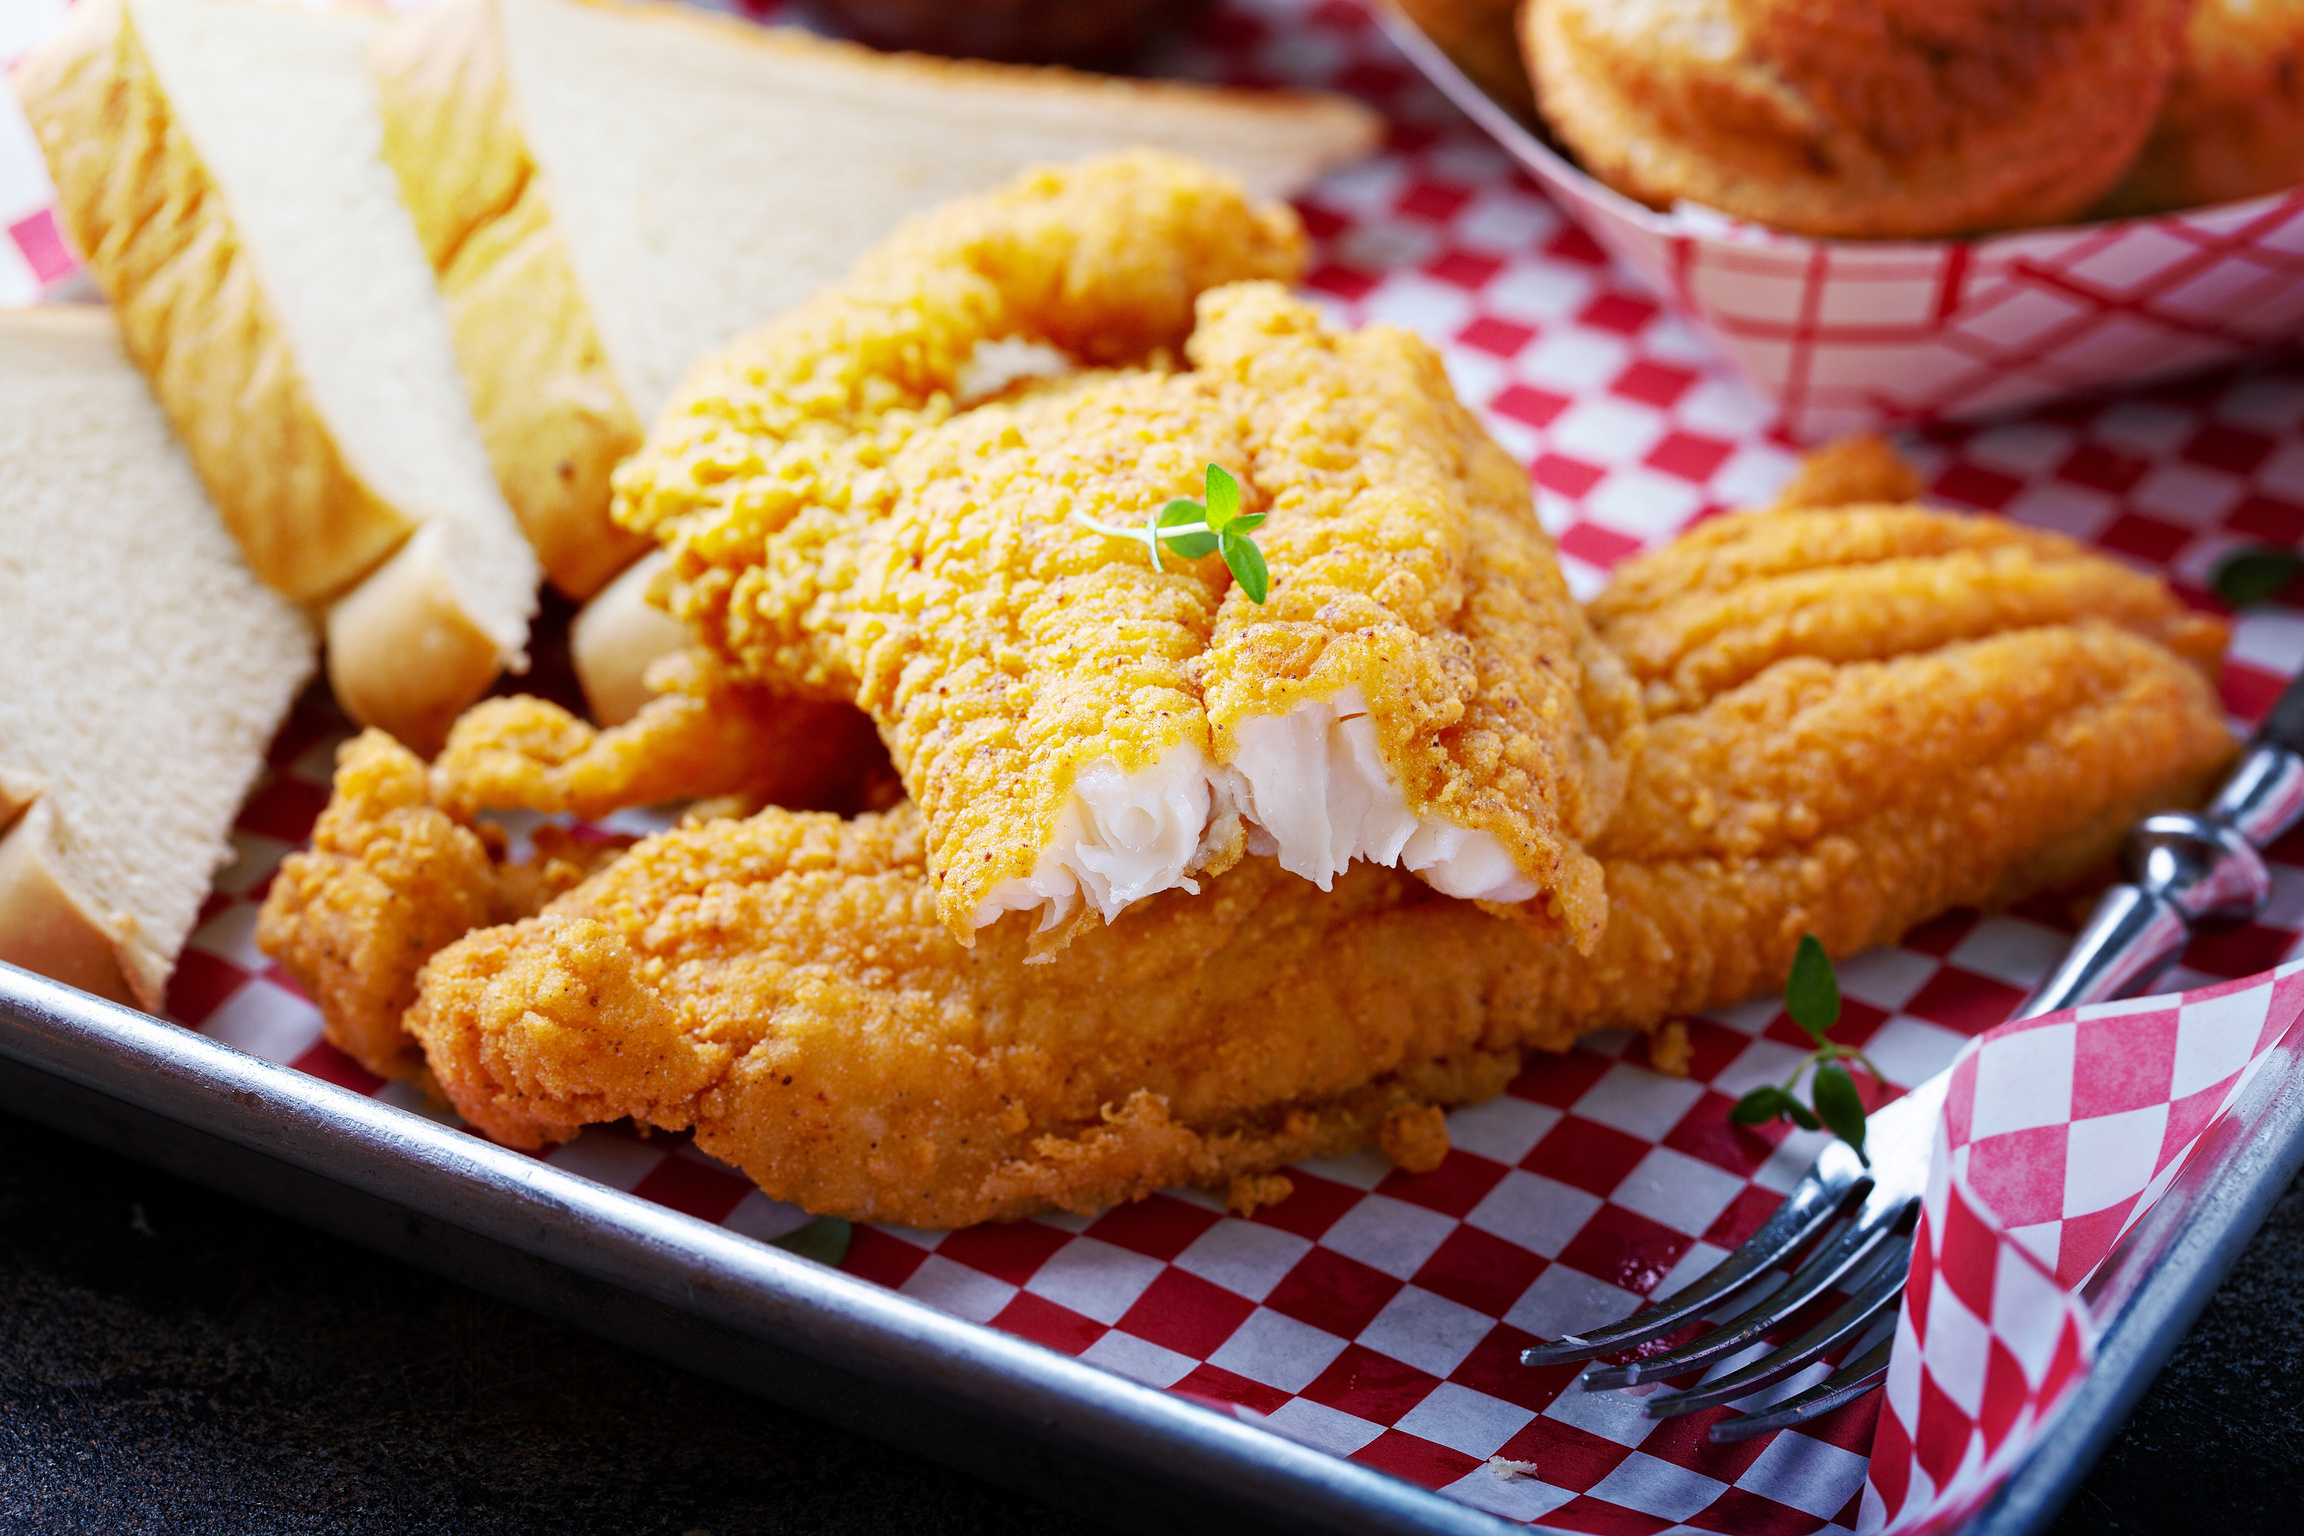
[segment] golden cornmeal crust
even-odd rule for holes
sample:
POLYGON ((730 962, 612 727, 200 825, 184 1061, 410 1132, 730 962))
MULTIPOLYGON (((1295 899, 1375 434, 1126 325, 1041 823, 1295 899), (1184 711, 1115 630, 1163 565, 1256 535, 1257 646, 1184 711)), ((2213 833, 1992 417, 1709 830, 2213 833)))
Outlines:
POLYGON ((276 873, 259 916, 257 943, 290 970, 321 1010, 328 1040, 378 1074, 399 1078, 421 1076, 423 1057, 400 1024, 414 998, 417 968, 439 947, 473 928, 530 915, 628 846, 631 838, 586 841, 551 827, 538 829, 535 858, 518 866, 503 862, 503 839, 452 819, 431 804, 422 762, 382 731, 371 729, 340 748, 332 799, 315 826, 310 848, 288 855, 276 873))
POLYGON ((2097 212, 2112 216, 2145 214, 2219 204, 2283 190, 2304 182, 2304 0, 2196 0, 2185 36, 2183 57, 2151 134, 2137 160, 2097 212))
MULTIPOLYGON (((1430 1121, 1408 1109, 1475 1101, 1502 1089, 1523 1053, 1740 999, 1780 982, 1803 931, 1847 955, 1954 905, 1994 903, 2076 875, 2108 853, 2138 812, 2194 796, 2233 751, 2205 665, 2103 618, 2018 626, 1946 643, 1925 623, 1903 644, 1914 609, 1867 591, 1821 634, 1875 627, 1868 660, 1789 653, 1649 725, 1621 808, 1592 847, 1604 866, 1610 920, 1592 957, 1435 894, 1409 875, 1358 865, 1328 895, 1251 857, 1192 897, 1172 891, 1081 935, 1055 965, 1026 966, 1024 933, 997 927, 964 950, 937 917, 920 823, 910 808, 853 821, 775 811, 650 838, 527 921, 471 933, 433 955, 406 1023, 461 1112, 503 1141, 531 1147, 620 1115, 682 1129, 779 1196, 820 1211, 933 1226, 1101 1206, 1180 1181, 1231 1187, 1244 1201, 1277 1197, 1266 1173, 1293 1158, 1385 1141, 1419 1161, 1431 1156, 1430 1121)), ((1660 595, 1703 588, 1722 567, 1702 548, 1632 565, 1654 611, 1703 618, 1660 595)), ((338 909, 325 881, 278 895, 270 944, 299 927, 297 903, 338 909)), ((406 945, 367 983, 396 997, 423 958, 406 945)), ((377 1008, 357 989, 312 989, 331 1008, 377 1008)), ((369 834, 381 844, 424 828, 406 816, 369 834)))
POLYGON ((1843 662, 1875 659, 2019 628, 2097 620, 2131 629, 2204 666, 2212 665, 2226 641, 2222 625, 2185 607, 2164 583, 2112 562, 2065 537, 1995 519, 1955 517, 1906 505, 1737 513, 1707 520, 1663 550, 1626 561, 1590 609, 1597 631, 1638 679, 1650 716, 1686 711, 1793 655, 1843 662))
MULTIPOLYGON (((1124 374, 961 415, 905 444, 888 476, 893 502, 861 546, 858 577, 845 597, 848 642, 860 682, 857 700, 877 721, 924 821, 929 870, 943 919, 963 943, 972 941, 977 910, 1000 884, 1031 875, 1085 767, 1101 758, 1136 773, 1182 745, 1209 756, 1209 726, 1190 669, 1207 644, 1229 576, 1220 560, 1174 561, 1155 571, 1142 541, 1111 538, 1067 521, 1073 513, 1140 527, 1148 510, 1199 491, 1207 462, 1247 467, 1245 401, 1213 380, 1191 374, 1124 374)), ((1206 866, 1211 874, 1239 857, 1238 835, 1206 866)))
POLYGON ((466 820, 481 810, 524 810, 598 818, 622 807, 704 798, 729 798, 746 804, 854 810, 891 800, 886 758, 869 719, 850 706, 787 698, 733 681, 708 654, 692 651, 661 658, 647 674, 658 693, 628 723, 603 731, 544 700, 524 695, 483 701, 458 720, 430 771, 432 802, 466 820))
POLYGON ((2174 70, 2189 0, 1670 0, 1530 0, 1521 13, 1522 45, 1546 121, 1593 175, 1622 193, 1661 209, 1683 199, 1796 233, 1845 238, 1922 238, 2061 222, 2081 214, 2118 180, 2144 142, 2174 70))
POLYGON ((1143 151, 1028 174, 996 192, 957 201, 908 224, 860 261, 847 280, 700 365, 616 480, 617 521, 655 536, 674 551, 670 608, 751 679, 846 702, 858 684, 835 609, 855 573, 856 541, 889 506, 883 468, 906 440, 954 415, 966 370, 982 341, 1018 340, 1051 346, 1085 367, 1139 366, 1172 359, 1191 328, 1196 296, 1227 281, 1295 278, 1303 262, 1303 234, 1284 205, 1253 206, 1233 180, 1179 157, 1143 151))
MULTIPOLYGON (((1540 892, 1528 915, 1589 948, 1606 916, 1598 866, 1578 845, 1602 826, 1622 789, 1624 736, 1637 712, 1627 678, 1591 640, 1532 507, 1525 478, 1455 399, 1436 354, 1410 334, 1385 327, 1341 337, 1275 284, 1237 284, 1203 294, 1187 373, 1104 376, 961 415, 905 443, 886 475, 893 501, 867 538, 845 606, 864 707, 875 715, 923 818, 940 913, 965 944, 990 893, 1031 873, 1086 765, 1106 758, 1135 773, 1182 745, 1217 763, 1234 757, 1238 725, 1357 687, 1367 701, 1383 761, 1413 812, 1494 835, 1540 892), (1199 493, 1210 461, 1235 470, 1272 580, 1264 605, 1235 590, 1220 558, 1152 564, 1145 547, 1071 522, 1078 514, 1129 527, 1172 498, 1199 493)), ((1200 867, 1215 874, 1240 855, 1238 832, 1200 867)))
POLYGON ((1244 401, 1253 505, 1269 515, 1255 536, 1273 576, 1266 603, 1229 591, 1197 673, 1218 761, 1234 759, 1240 726, 1356 687, 1367 701, 1382 762, 1414 814, 1493 836, 1537 891, 1520 915, 1589 952, 1607 916, 1598 864, 1580 846, 1605 825, 1620 796, 1638 708, 1629 681, 1610 653, 1596 646, 1535 513, 1526 475, 1457 400, 1437 353, 1411 333, 1381 325, 1344 336, 1322 325, 1312 308, 1263 283, 1220 290, 1202 300, 1203 322, 1187 349, 1201 376, 1222 378, 1244 401))
POLYGON ((389 555, 414 526, 354 473, 313 405, 307 385, 219 191, 166 98, 122 0, 85 0, 12 77, 54 175, 59 220, 113 307, 127 350, 150 382, 253 571, 265 584, 300 602, 313 602, 343 590, 389 555))
POLYGON ((1522 61, 1515 30, 1515 16, 1521 0, 1392 0, 1469 79, 1492 98, 1528 120, 1535 116, 1535 103, 1527 71, 1522 61))

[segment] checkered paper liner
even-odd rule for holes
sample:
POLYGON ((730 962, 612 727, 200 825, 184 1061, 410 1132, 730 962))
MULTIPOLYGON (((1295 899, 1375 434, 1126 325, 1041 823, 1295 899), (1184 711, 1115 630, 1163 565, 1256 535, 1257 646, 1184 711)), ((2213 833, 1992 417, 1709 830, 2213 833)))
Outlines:
MULTIPOLYGON (((1056 1217, 950 1233, 860 1227, 845 1267, 927 1303, 1185 1395, 1515 1519, 1592 1532, 1853 1530, 1881 1397, 1765 1441, 1712 1447, 1703 1433, 1723 1410, 1651 1424, 1626 1395, 1564 1393, 1571 1371, 1520 1368, 1524 1344, 1600 1321, 1701 1273, 1756 1226, 1818 1150, 1814 1137, 1732 1129, 1724 1110, 1743 1089, 1780 1078, 1804 1041, 1772 1003, 1690 1021, 1690 1076, 1650 1072, 1641 1042, 1608 1036, 1535 1064, 1501 1099, 1451 1116, 1454 1150, 1435 1173, 1409 1177, 1371 1154, 1294 1169, 1295 1196, 1244 1221, 1196 1191, 1172 1191, 1091 1219, 1056 1217)), ((1617 560, 1717 508, 1766 497, 1793 458, 1776 409, 1420 79, 1354 3, 1231 0, 1165 61, 1176 73, 1343 88, 1379 105, 1393 126, 1386 152, 1323 183, 1299 204, 1318 244, 1311 285, 1345 321, 1402 323, 1440 345, 1458 389, 1531 471, 1574 583, 1588 594, 1617 560)), ((2072 533, 2170 578, 2202 603, 2206 571, 2236 542, 2304 536, 2304 367, 2268 365, 2202 383, 2042 411, 1991 426, 1940 426, 1907 441, 1940 499, 2072 533)), ((442 1114, 405 1086, 380 1083, 322 1041, 316 1011, 252 944, 256 910, 279 858, 309 834, 344 725, 315 697, 284 726, 171 988, 170 1015, 212 1037, 421 1113, 442 1114)), ((2000 1020, 2063 947, 2066 913, 2037 911, 1984 919, 1955 913, 1845 966, 1846 1034, 1906 1088, 1944 1068, 1967 1040, 2000 1020)), ((544 1157, 555 1165, 757 1237, 777 1237, 805 1220, 679 1138, 598 1127, 544 1157)), ((2194 944, 2179 986, 2257 973, 2288 957, 2304 927, 2304 840, 2275 851, 2275 900, 2260 924, 2194 944)), ((2243 617, 2224 686, 2235 717, 2253 719, 2304 661, 2304 613, 2279 605, 2243 617)), ((16 109, 0 99, 0 207, 19 223, 47 207, 38 160, 9 159, 16 109)), ((1822 1367, 1764 1396, 1800 1390, 1822 1367)))
POLYGON ((1598 183, 1463 77, 1397 13, 1387 14, 1395 39, 1605 247, 1679 307, 1780 404, 1785 428, 1800 440, 1953 416, 1971 417, 2196 370, 2304 339, 2304 188, 2209 208, 1981 238, 1863 242, 1813 239, 1742 221, 1692 203, 1655 211, 1598 183))
POLYGON ((2092 1006, 1998 1026, 1966 1047, 1954 1066, 1936 1143, 1872 1457, 1865 1523, 1901 1532, 1948 1530, 1989 1496, 2088 1367, 2093 1328, 2076 1292, 2180 1173, 2187 1160, 2304 1014, 2304 963, 2291 963, 2262 976, 2171 996, 2092 1006))

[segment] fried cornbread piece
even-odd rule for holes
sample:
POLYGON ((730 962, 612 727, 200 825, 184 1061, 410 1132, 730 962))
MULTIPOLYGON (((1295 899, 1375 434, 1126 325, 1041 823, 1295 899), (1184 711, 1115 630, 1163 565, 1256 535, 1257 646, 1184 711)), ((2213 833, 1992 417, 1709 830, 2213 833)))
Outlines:
MULTIPOLYGON (((2233 750, 2210 682, 2216 630, 2169 629, 2166 614, 2027 624, 1945 643, 1925 624, 1909 646, 1895 639, 1910 607, 1869 603, 1881 636, 1871 659, 1835 660, 1791 647, 1753 675, 1651 719, 1622 807, 1592 847, 1605 867, 1610 922, 1590 958, 1375 865, 1355 865, 1325 894, 1254 856, 1192 896, 1170 892, 1080 936, 1056 965, 1026 966, 1029 935, 1002 926, 963 949, 938 919, 918 819, 909 809, 848 822, 776 811, 651 838, 528 921, 473 933, 436 955, 407 1020, 450 1098, 491 1135, 533 1146, 601 1117, 686 1127, 777 1195, 825 1211, 933 1225, 1101 1205, 1181 1180, 1259 1189, 1258 1177, 1290 1158, 1366 1144, 1407 1105, 1465 1103, 1498 1091, 1525 1049, 1554 1049, 1601 1027, 1640 1027, 1780 985, 1801 932, 1846 955, 1954 905, 1994 903, 2070 879, 2107 855, 2139 813, 2196 796, 2233 750)), ((1624 568, 1655 610, 1700 627, 1704 611, 1655 596, 1699 587, 1718 560, 1668 549, 1624 568)), ((290 929, 327 888, 311 882, 274 902, 290 929)))
POLYGON ((1484 93, 1528 119, 1535 115, 1532 88, 1520 52, 1514 26, 1520 0, 1392 0, 1484 93))
POLYGON ((855 540, 886 510, 888 489, 880 470, 906 440, 1031 373, 1171 361, 1191 328, 1197 294, 1228 281, 1295 278, 1303 264, 1303 233, 1285 206, 1253 204, 1230 178, 1179 157, 1141 151, 1030 174, 996 192, 958 201, 910 223, 859 262, 847 280, 696 367, 642 447, 616 474, 616 520, 654 535, 674 552, 670 606, 748 679, 848 702, 858 683, 832 609, 855 570, 855 540))
POLYGON ((1591 173, 1615 189, 1660 209, 1684 199, 1790 231, 1839 238, 1920 238, 2060 222, 2080 214, 2118 180, 2146 138, 2175 67, 2189 0, 2094 0, 2042 6, 2014 0, 1885 0, 1831 5, 1805 0, 1530 0, 1520 14, 1522 44, 1543 116, 1591 173))
POLYGON ((2213 205, 2283 190, 2304 181, 2304 0, 2196 0, 2185 34, 2183 57, 2151 134, 2138 158, 2097 211, 2110 216, 2139 215, 2213 205))
POLYGON ((1288 870, 1324 886, 1356 859, 1408 867, 1448 894, 1531 907, 1530 919, 1589 948, 1605 915, 1598 866, 1579 846, 1602 826, 1622 789, 1621 741, 1635 714, 1630 686, 1570 597, 1519 470, 1456 400, 1434 352, 1391 327, 1340 335, 1275 284, 1237 284, 1203 294, 1187 372, 1102 376, 961 416, 905 443, 888 470, 893 505, 873 529, 844 605, 862 692, 920 809, 940 911, 962 941, 1009 910, 1037 912, 1046 931, 1090 907, 1108 922, 1134 901, 1220 871, 1240 856, 1244 817, 1288 870), (1218 558, 1153 562, 1145 545, 1082 523, 1135 527, 1173 498, 1200 489, 1209 462, 1233 465, 1271 578, 1264 603, 1236 588, 1218 558))

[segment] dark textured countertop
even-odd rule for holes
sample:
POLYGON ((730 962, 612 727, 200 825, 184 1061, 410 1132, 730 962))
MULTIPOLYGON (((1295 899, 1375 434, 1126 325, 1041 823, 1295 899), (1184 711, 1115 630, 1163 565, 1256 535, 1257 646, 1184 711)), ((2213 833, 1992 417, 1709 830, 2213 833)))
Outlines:
MULTIPOLYGON (((0 1532, 89 1533, 621 1533, 1076 1533, 1096 1528, 1022 1498, 796 1416, 148 1169, 0 1115, 0 1532)), ((2062 1534, 2294 1531, 2304 1488, 2304 1185, 2288 1196, 2057 1529, 2062 1534)))

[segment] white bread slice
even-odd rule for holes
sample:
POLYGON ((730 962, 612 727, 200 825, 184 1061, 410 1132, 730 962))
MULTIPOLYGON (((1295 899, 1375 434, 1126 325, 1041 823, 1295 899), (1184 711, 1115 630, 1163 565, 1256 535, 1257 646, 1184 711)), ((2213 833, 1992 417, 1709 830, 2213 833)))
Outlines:
POLYGON ((0 959, 155 1012, 217 868, 233 856, 227 835, 281 720, 313 670, 316 641, 309 618, 250 574, 103 311, 61 308, 0 314, 0 615, 5 613, 9 652, 0 687, 0 959))
POLYGON ((597 0, 450 0, 395 22, 374 45, 387 123, 385 153, 441 278, 461 363, 502 483, 557 585, 580 598, 608 580, 640 547, 608 521, 608 471, 631 451, 693 361, 807 298, 908 216, 1038 165, 1143 145, 1194 155, 1235 173, 1257 197, 1279 196, 1374 148, 1381 130, 1373 113, 1343 98, 1087 76, 1069 71, 898 56, 662 5, 597 0))
POLYGON ((247 0, 84 0, 18 72, 20 90, 49 159, 66 227, 116 307, 129 349, 146 371, 258 577, 300 602, 328 599, 368 576, 420 527, 441 547, 420 581, 393 580, 396 608, 369 593, 361 647, 332 646, 329 670, 348 709, 423 748, 431 720, 468 702, 497 668, 418 671, 410 656, 469 649, 479 635, 497 664, 521 666, 538 574, 533 555, 500 494, 466 402, 431 270, 381 157, 382 122, 364 50, 383 18, 355 10, 314 11, 247 0))

